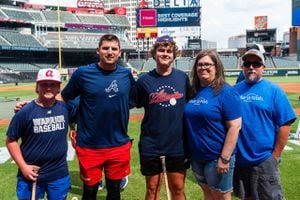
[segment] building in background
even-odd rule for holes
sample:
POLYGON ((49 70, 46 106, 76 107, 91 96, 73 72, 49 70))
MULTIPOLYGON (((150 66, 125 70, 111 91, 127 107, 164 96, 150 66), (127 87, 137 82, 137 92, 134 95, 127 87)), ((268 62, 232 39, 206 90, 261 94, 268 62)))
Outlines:
POLYGON ((297 53, 297 60, 300 61, 300 0, 292 0, 292 26, 295 28, 294 31, 291 35, 290 42, 290 51, 292 50, 291 47, 293 45, 291 40, 292 38, 293 33, 294 33, 295 34, 297 35, 296 51, 297 53))
POLYGON ((283 35, 281 45, 281 55, 284 56, 288 56, 290 53, 289 48, 290 50, 290 32, 288 31, 284 32, 283 35))
MULTIPOLYGON (((139 0, 103 0, 104 5, 105 9, 113 9, 116 7, 122 7, 126 8, 126 14, 128 18, 130 24, 130 28, 128 31, 128 37, 131 43, 136 47, 137 47, 136 32, 136 9, 140 3, 139 0)), ((148 4, 152 4, 152 0, 148 0, 147 2, 148 4)))
POLYGON ((300 61, 300 27, 298 27, 297 32, 297 60, 300 61))
POLYGON ((232 36, 228 38, 228 48, 245 48, 246 46, 246 35, 244 34, 239 34, 241 35, 232 36))
POLYGON ((289 54, 292 55, 297 55, 297 49, 300 49, 296 46, 298 46, 297 43, 298 39, 297 35, 299 31, 299 28, 295 27, 291 27, 289 31, 289 54))
POLYGON ((201 47, 202 45, 202 49, 217 49, 217 42, 213 41, 203 40, 204 39, 201 40, 202 44, 201 47))

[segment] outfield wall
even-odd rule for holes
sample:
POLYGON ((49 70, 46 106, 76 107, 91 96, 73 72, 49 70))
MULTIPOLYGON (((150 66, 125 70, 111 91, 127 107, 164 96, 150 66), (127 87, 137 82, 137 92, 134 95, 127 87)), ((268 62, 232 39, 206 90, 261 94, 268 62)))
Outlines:
MULTIPOLYGON (((300 76, 300 67, 298 68, 287 68, 281 69, 283 68, 273 69, 265 69, 264 73, 262 74, 265 76, 277 76, 281 77, 294 76, 300 76)), ((225 72, 224 71, 226 77, 237 77, 241 71, 241 69, 226 69, 225 72)), ((184 70, 185 73, 189 75, 190 75, 191 71, 184 70)), ((147 73, 147 71, 141 71, 139 75, 139 76, 143 74, 147 73)))
MULTIPOLYGON (((282 69, 278 68, 280 69, 265 69, 264 73, 262 74, 265 76, 299 76, 300 74, 300 68, 286 68, 282 69)), ((234 76, 238 76, 241 70, 236 69, 228 70, 229 69, 225 70, 225 76, 227 77, 234 76)))

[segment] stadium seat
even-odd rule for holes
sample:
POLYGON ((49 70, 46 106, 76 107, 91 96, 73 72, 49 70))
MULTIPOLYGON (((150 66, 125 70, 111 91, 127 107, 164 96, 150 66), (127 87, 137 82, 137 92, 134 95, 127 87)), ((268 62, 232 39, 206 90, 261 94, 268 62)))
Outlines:
POLYGON ((11 19, 13 19, 18 20, 31 22, 35 20, 29 15, 29 13, 27 11, 19 9, 7 8, 3 8, 2 6, 2 11, 11 19))
POLYGON ((22 34, 16 31, 8 30, 0 30, 0 38, 1 36, 13 46, 20 47, 41 48, 45 48, 30 34, 22 34))

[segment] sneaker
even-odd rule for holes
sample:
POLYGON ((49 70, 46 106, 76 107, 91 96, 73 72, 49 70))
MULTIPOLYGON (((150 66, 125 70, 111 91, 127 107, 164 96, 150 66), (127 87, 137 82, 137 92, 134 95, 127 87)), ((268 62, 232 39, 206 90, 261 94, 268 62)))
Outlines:
POLYGON ((127 186, 128 182, 128 176, 126 176, 122 178, 120 184, 120 189, 123 189, 127 186))
POLYGON ((99 181, 98 189, 99 191, 104 189, 104 184, 102 180, 99 181))

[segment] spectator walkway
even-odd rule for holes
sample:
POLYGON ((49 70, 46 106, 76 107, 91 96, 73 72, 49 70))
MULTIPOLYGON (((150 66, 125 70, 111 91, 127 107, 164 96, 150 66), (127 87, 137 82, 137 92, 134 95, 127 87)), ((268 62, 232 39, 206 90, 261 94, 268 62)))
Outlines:
MULTIPOLYGON (((0 164, 2 164, 9 160, 10 158, 9 152, 8 151, 6 147, 0 147, 0 164)), ((75 158, 75 151, 73 147, 72 146, 70 141, 68 141, 68 145, 67 160, 70 161, 74 160, 75 158)), ((289 140, 290 143, 300 146, 300 140, 289 140)), ((286 145, 284 149, 285 151, 288 150, 288 151, 293 150, 293 148, 286 145)))
MULTIPOLYGON (((6 147, 0 147, 0 164, 2 164, 9 160, 10 158, 10 156, 8 151, 6 147)), ((68 145, 67 160, 70 161, 74 160, 75 156, 75 151, 73 147, 72 146, 70 141, 68 141, 68 145)))

